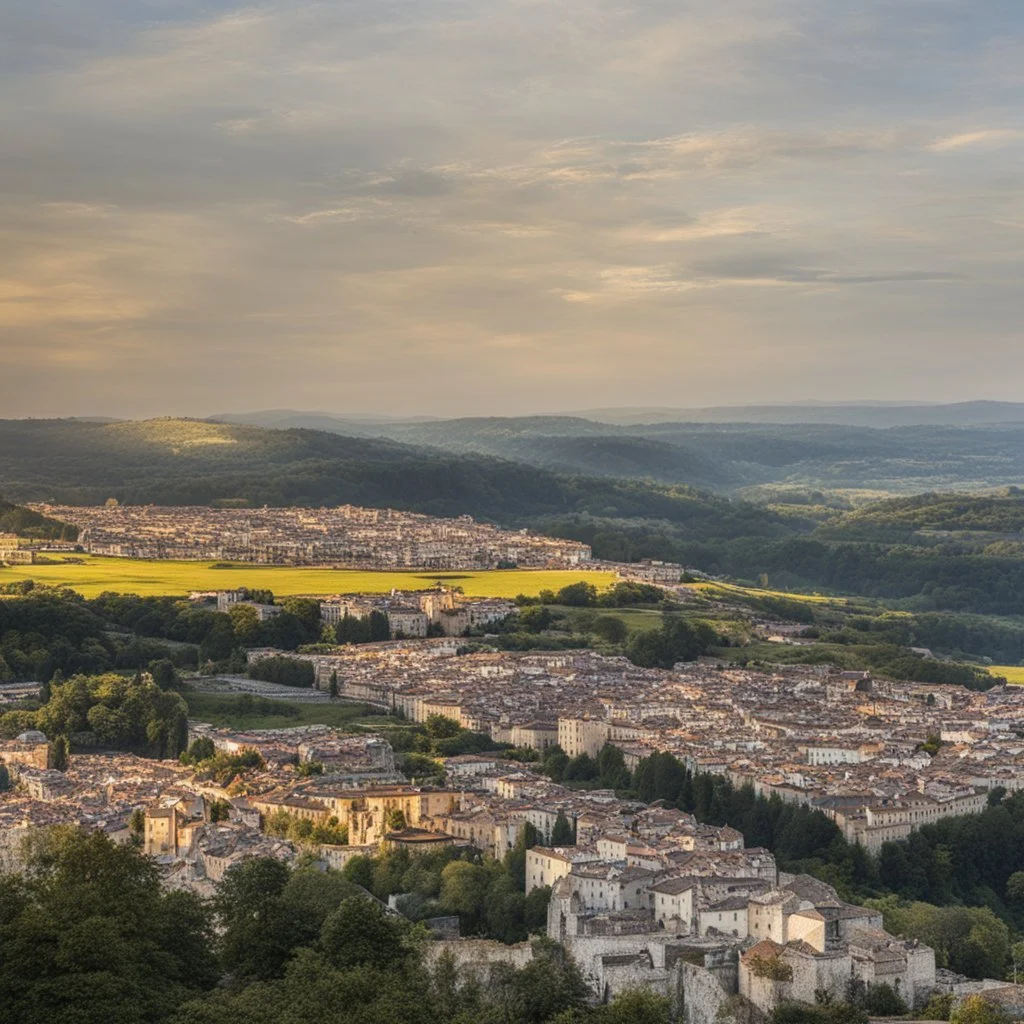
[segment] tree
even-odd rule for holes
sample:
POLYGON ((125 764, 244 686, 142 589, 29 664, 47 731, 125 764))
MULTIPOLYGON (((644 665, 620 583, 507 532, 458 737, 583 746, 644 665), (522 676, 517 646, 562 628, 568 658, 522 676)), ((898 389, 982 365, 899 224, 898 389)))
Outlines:
POLYGON ((330 676, 329 687, 329 696, 332 698, 337 698, 339 694, 338 676, 336 671, 332 671, 330 676))
POLYGON ((578 607, 593 606, 597 600, 597 590, 594 585, 585 581, 581 581, 563 587, 558 591, 556 603, 565 605, 578 607))
POLYGON ((1009 1015, 998 1005, 987 999, 981 994, 973 994, 968 996, 951 1010, 950 1017, 950 1024, 1006 1024, 1010 1019, 1009 1015))
POLYGON ((338 621, 335 627, 335 636, 337 643, 343 645, 365 643, 370 639, 368 619, 362 619, 352 616, 346 611, 345 615, 338 621))
POLYGON ((369 857, 360 855, 347 860, 342 868, 342 875, 346 880, 367 890, 372 890, 374 875, 374 861, 369 857))
POLYGON ((293 950, 309 932, 301 913, 281 898, 291 874, 286 865, 270 857, 258 857, 244 861, 230 868, 218 886, 212 903, 221 928, 220 953, 223 966, 232 975, 245 980, 267 979, 280 976, 293 950))
POLYGON ((302 643, 315 643, 321 633, 321 626, 320 605, 319 601, 309 598, 295 597, 287 597, 282 603, 285 613, 294 618, 301 628, 303 634, 302 643))
POLYGON ((522 608, 519 612, 517 617, 521 628, 527 632, 536 634, 542 632, 550 627, 554 621, 554 616, 548 607, 541 605, 535 605, 522 608))
POLYGON ((487 891, 484 912, 485 931, 488 937, 510 944, 524 940, 528 936, 524 924, 525 895, 512 877, 506 873, 494 873, 487 891))
POLYGON ((525 889, 526 873, 526 852, 540 843, 541 838, 536 828, 528 822, 524 822, 518 832, 515 844, 506 854, 504 860, 505 869, 513 879, 519 889, 525 889))
POLYGON ((482 918, 489 886, 488 871, 482 866, 459 860, 450 862, 441 872, 440 902, 450 911, 459 914, 472 928, 476 927, 482 918))
POLYGON ((672 1021, 671 1000, 647 989, 635 988, 619 992, 610 1003, 599 1010, 597 1016, 597 1024, 668 1024, 672 1021))
POLYGON ((236 639, 231 619, 227 614, 215 613, 215 622, 200 644, 199 655, 203 662, 219 662, 229 659, 236 644, 236 639))
POLYGON ((1007 881, 1005 890, 1007 899, 1009 903, 1019 910, 1024 908, 1024 871, 1017 871, 1010 875, 1007 881))
POLYGON ((883 912, 886 930, 920 940, 935 949, 937 965, 976 978, 1004 976, 1009 953, 1009 928, 987 907, 941 907, 919 901, 904 905, 891 898, 877 902, 883 912))
POLYGON ((438 714, 431 714, 427 718, 425 723, 428 735, 435 739, 451 738, 457 736, 462 730, 458 722, 446 716, 438 714))
POLYGON ((540 771, 556 782, 562 781, 565 770, 569 763, 569 759, 560 746, 555 745, 547 749, 540 771))
POLYGON ((6 764, 0 762, 0 792, 6 792, 10 790, 11 786, 11 779, 9 770, 6 764))
POLYGON ((217 752, 213 741, 210 737, 199 736, 189 746, 187 751, 182 753, 180 758, 182 763, 194 765, 213 758, 217 752))
POLYGON ((369 620, 369 638, 370 642, 386 641, 391 639, 391 632, 388 617, 386 613, 374 610, 370 613, 369 620))
POLYGON ((210 822, 225 821, 229 819, 231 811, 231 804, 226 800, 218 798, 212 801, 210 805, 210 822))
POLYGON ((303 659, 281 656, 262 657, 249 666, 248 675, 252 678, 270 682, 280 685, 304 688, 313 688, 315 681, 315 669, 313 663, 303 659))
POLYGON ((142 808, 136 807, 130 814, 128 823, 130 831, 134 840, 141 841, 145 830, 145 814, 142 808))
POLYGON ((562 781, 591 781, 598 778, 599 770, 596 761, 585 752, 569 760, 565 766, 562 775, 562 781))
POLYGON ((36 1024, 49 1020, 140 1024, 167 1020, 184 1001, 212 988, 218 977, 212 946, 211 920, 202 902, 191 893, 164 891, 156 865, 129 845, 115 845, 101 832, 59 827, 35 835, 23 874, 0 877, 0 1002, 5 1023, 36 1024))
POLYGON ((180 685, 181 679, 174 664, 168 659, 159 659, 150 663, 149 671, 154 683, 162 690, 174 689, 180 685))
POLYGON ((51 766, 58 771, 66 771, 69 763, 69 744, 66 735, 59 735, 51 746, 51 766))
POLYGON ((401 919, 390 915, 376 902, 360 894, 344 900, 324 922, 318 946, 328 962, 338 969, 349 969, 366 966, 387 969, 400 964, 409 954, 406 942, 407 931, 401 919))
POLYGON ((621 619, 611 615, 603 615, 597 617, 593 625, 593 632, 610 644, 622 644, 628 637, 628 627, 621 619))
POLYGON ((563 811, 559 811, 552 829, 550 837, 550 842, 552 846, 566 846, 575 844, 575 830, 563 811))
POLYGON ((618 747, 612 744, 606 744, 599 753, 597 760, 600 784, 605 788, 618 789, 628 789, 631 784, 631 776, 629 771, 626 767, 623 753, 618 747))
POLYGON ((492 970, 487 1000, 497 1009, 499 1020, 528 1024, 540 1024, 568 1011, 581 1011, 590 999, 590 992, 575 963, 559 945, 546 938, 533 941, 533 958, 520 972, 504 965, 492 970))
POLYGON ((906 1003, 899 994, 890 984, 884 982, 869 986, 863 1000, 863 1007, 872 1017, 896 1017, 906 1015, 909 1011, 906 1003))

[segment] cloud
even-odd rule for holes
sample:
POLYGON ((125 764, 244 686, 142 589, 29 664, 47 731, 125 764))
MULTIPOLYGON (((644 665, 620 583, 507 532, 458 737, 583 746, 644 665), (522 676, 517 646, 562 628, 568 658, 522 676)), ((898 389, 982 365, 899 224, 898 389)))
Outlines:
POLYGON ((146 6, 98 0, 86 15, 55 0, 0 11, 0 265, 1 397, 8 414, 182 412, 200 414, 240 403, 362 411, 489 412, 565 408, 565 394, 585 380, 594 405, 673 401, 680 378, 712 403, 759 397, 766 388, 804 398, 835 382, 912 393, 921 379, 910 372, 887 385, 857 369, 899 351, 910 369, 926 360, 950 386, 996 393, 1024 373, 1024 357, 1005 345, 1019 330, 1023 191, 1012 144, 1018 123, 1023 84, 1008 44, 990 42, 1006 26, 981 4, 968 31, 947 2, 846 4, 836 0, 737 0, 723 8, 688 0, 624 6, 611 0, 500 0, 484 5, 458 0, 255 3, 177 0, 146 6), (975 377, 962 372, 964 339, 979 359, 975 377), (798 368, 770 358, 779 346, 799 354, 798 368))
POLYGON ((945 152, 977 147, 997 147, 1024 139, 1024 130, 1016 129, 985 129, 951 135, 938 139, 926 147, 934 152, 945 152))

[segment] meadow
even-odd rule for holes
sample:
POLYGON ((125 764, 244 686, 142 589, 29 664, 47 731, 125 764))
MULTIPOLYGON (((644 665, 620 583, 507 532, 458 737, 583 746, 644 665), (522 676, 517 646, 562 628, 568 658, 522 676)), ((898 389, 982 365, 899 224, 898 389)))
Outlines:
POLYGON ((107 591, 145 596, 174 596, 197 592, 239 588, 268 589, 278 597, 346 593, 385 593, 395 589, 427 589, 438 582, 460 587, 468 597, 512 598, 522 593, 534 597, 543 589, 556 591, 569 584, 585 580, 604 590, 616 581, 615 573, 578 570, 521 570, 461 571, 400 571, 386 572, 224 563, 126 559, 76 554, 72 556, 48 555, 53 563, 0 568, 0 585, 28 579, 47 585, 69 587, 89 599, 107 591))
POLYGON ((244 694, 216 694, 186 690, 182 695, 188 704, 190 717, 221 727, 237 729, 268 729, 321 724, 350 731, 383 726, 390 728, 401 726, 400 720, 379 713, 372 706, 343 702, 319 703, 293 702, 244 694))
POLYGON ((992 675, 1005 677, 1009 683, 1017 685, 1024 685, 1024 666, 989 666, 988 670, 992 675))
POLYGON ((753 598, 778 598, 818 604, 849 604, 849 598, 817 594, 775 590, 756 587, 750 587, 718 581, 689 584, 691 590, 712 598, 727 599, 735 596, 753 598))

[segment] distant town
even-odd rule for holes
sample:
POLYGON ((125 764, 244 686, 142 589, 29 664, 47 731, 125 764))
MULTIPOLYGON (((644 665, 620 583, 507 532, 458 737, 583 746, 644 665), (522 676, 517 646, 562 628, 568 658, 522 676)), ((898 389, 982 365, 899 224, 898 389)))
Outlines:
MULTIPOLYGON (((447 519, 396 510, 354 507, 231 509, 192 507, 132 506, 113 504, 95 507, 36 505, 32 509, 79 528, 78 546, 90 554, 141 559, 221 560, 270 565, 329 565, 368 569, 414 568, 448 570, 551 567, 564 568, 587 564, 593 555, 587 544, 502 529, 463 516, 447 519)), ((31 557, 23 552, 15 557, 26 561, 31 557)))

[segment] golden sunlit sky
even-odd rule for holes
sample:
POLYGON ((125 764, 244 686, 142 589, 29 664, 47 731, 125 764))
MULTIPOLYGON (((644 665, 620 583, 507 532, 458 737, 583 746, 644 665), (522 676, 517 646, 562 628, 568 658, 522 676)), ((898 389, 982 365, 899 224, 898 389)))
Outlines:
POLYGON ((508 414, 618 405, 705 405, 795 400, 1019 398, 1024 369, 1024 6, 1017 0, 664 0, 628 4, 589 0, 385 0, 240 6, 220 0, 36 0, 0 8, 0 416, 193 414, 281 406, 353 413, 508 414))

